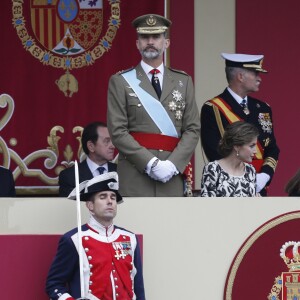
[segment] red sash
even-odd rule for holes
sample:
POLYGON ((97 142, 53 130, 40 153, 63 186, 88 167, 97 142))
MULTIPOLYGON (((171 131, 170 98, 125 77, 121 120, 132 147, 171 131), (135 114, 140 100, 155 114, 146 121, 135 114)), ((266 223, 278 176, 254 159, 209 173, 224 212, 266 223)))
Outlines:
MULTIPOLYGON (((176 147, 180 139, 176 137, 169 136, 161 134, 150 133, 132 132, 130 133, 137 142, 142 146, 148 149, 166 151, 172 152, 176 147)), ((189 163, 183 173, 188 179, 191 175, 191 163, 189 163)))
MULTIPOLYGON (((221 98, 217 97, 209 101, 210 102, 218 108, 220 112, 224 115, 228 122, 231 124, 237 121, 243 121, 243 119, 241 118, 233 112, 231 107, 221 98)), ((264 161, 263 156, 264 150, 259 141, 257 141, 256 148, 256 153, 253 159, 252 164, 258 173, 261 169, 264 161)))
POLYGON ((148 149, 159 150, 168 151, 170 152, 174 150, 178 143, 180 139, 176 137, 169 136, 160 134, 150 133, 130 132, 132 133, 130 133, 139 144, 144 147, 148 149))

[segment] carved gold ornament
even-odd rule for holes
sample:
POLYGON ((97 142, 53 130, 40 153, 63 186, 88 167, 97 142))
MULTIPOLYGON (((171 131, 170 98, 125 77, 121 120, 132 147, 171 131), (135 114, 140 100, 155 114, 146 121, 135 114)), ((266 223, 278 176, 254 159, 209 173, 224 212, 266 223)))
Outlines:
MULTIPOLYGON (((68 144, 62 151, 58 145, 62 137, 58 134, 64 134, 64 127, 57 125, 51 129, 47 138, 46 139, 48 146, 43 149, 39 149, 31 153, 27 154, 25 158, 22 158, 13 148, 17 143, 17 139, 14 137, 10 138, 10 147, 0 134, 0 152, 3 158, 3 166, 10 169, 12 161, 16 166, 13 172, 15 182, 20 176, 27 177, 34 177, 46 185, 33 188, 29 187, 16 188, 18 194, 38 194, 40 191, 34 191, 35 188, 40 189, 50 194, 58 192, 58 176, 61 170, 71 166, 74 164, 74 159, 80 161, 85 158, 81 145, 81 135, 84 127, 79 126, 75 126, 72 131, 78 143, 78 148, 75 156, 72 147, 68 144), (44 159, 43 165, 45 169, 39 168, 41 169, 32 168, 31 165, 39 159, 44 159), (47 175, 44 171, 46 169, 53 170, 56 176, 52 177, 47 175), (63 159, 59 161, 60 154, 62 154, 63 159)), ((13 98, 7 94, 0 94, 0 109, 7 109, 0 121, 0 132, 8 124, 13 115, 15 106, 13 98)))

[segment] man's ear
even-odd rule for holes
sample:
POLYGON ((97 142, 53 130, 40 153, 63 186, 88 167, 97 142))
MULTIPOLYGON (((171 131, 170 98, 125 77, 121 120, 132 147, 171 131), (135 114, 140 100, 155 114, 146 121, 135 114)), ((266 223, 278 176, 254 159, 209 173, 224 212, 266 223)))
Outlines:
POLYGON ((87 201, 86 204, 86 206, 91 213, 93 213, 93 208, 94 206, 92 201, 87 201))
POLYGON ((89 140, 87 143, 87 147, 90 153, 91 151, 93 154, 94 150, 94 143, 93 142, 89 140))
POLYGON ((169 48, 170 44, 170 40, 171 39, 167 38, 165 40, 165 47, 166 49, 169 48))
POLYGON ((239 71, 237 74, 237 77, 240 82, 243 82, 244 78, 244 72, 243 71, 239 71))

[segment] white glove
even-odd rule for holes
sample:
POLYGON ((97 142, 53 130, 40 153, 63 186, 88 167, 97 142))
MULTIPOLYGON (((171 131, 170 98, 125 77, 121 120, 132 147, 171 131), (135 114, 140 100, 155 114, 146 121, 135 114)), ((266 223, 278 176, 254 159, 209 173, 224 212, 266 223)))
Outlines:
MULTIPOLYGON (((151 170, 152 166, 156 160, 160 160, 156 157, 153 157, 147 164, 147 165, 145 169, 145 173, 148 175, 150 175, 151 170)), ((157 164, 156 162, 155 164, 157 164)))
POLYGON ((156 166, 152 168, 150 173, 149 176, 154 179, 157 180, 158 180, 164 183, 168 181, 178 172, 175 166, 171 161, 167 160, 165 161, 159 161, 156 166))
POLYGON ((267 183, 270 179, 270 176, 268 174, 264 173, 257 173, 256 176, 256 192, 258 193, 265 187, 267 183))

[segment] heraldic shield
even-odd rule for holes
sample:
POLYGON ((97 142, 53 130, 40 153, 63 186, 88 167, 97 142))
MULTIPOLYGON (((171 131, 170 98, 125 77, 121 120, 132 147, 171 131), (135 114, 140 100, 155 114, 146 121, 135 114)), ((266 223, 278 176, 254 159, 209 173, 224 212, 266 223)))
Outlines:
POLYGON ((256 299, 275 300, 300 300, 300 241, 298 241, 299 234, 297 229, 300 225, 300 211, 292 211, 275 217, 269 220, 255 230, 242 245, 235 256, 227 277, 224 292, 224 300, 256 299))
MULTIPOLYGON (((299 250, 300 242, 289 241, 285 243, 282 247, 280 251, 280 255, 286 264, 290 272, 282 272, 281 278, 282 294, 282 300, 300 300, 300 255, 299 250)), ((271 294, 269 299, 279 299, 275 297, 278 296, 271 294)))
POLYGON ((96 44, 101 34, 103 25, 103 5, 102 1, 88 1, 68 0, 31 0, 31 19, 32 29, 36 38, 40 44, 50 51, 62 55, 75 55, 88 50, 96 44))

